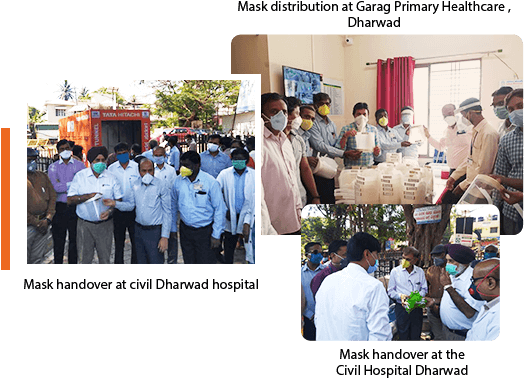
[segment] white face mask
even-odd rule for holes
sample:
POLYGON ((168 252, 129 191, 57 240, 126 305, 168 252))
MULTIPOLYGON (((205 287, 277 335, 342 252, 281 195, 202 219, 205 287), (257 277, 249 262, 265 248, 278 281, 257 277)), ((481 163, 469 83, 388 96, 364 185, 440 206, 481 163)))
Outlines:
POLYGON ((147 173, 142 177, 142 183, 144 183, 146 185, 150 185, 153 180, 154 177, 151 174, 147 173))
POLYGON ((283 111, 282 110, 277 113, 277 114, 273 116, 269 119, 272 127, 275 130, 279 131, 283 131, 287 124, 287 117, 285 116, 283 111))
POLYGON ((72 155, 72 151, 70 150, 65 150, 63 151, 59 154, 62 159, 64 160, 68 160, 72 155))
POLYGON ((409 124, 411 125, 413 121, 413 114, 411 113, 404 113, 402 114, 401 115, 401 119, 403 124, 409 124))
POLYGON ((207 146, 208 150, 213 153, 218 151, 219 149, 219 145, 212 143, 208 143, 207 146))
POLYGON ((355 122, 360 132, 361 131, 362 131, 366 125, 368 121, 368 120, 367 116, 363 115, 360 115, 355 118, 355 122))
POLYGON ((444 119, 444 120, 450 128, 456 124, 456 118, 453 116, 446 116, 444 119))
POLYGON ((297 117, 292 121, 291 126, 293 130, 297 130, 301 125, 302 123, 302 119, 301 117, 297 117))

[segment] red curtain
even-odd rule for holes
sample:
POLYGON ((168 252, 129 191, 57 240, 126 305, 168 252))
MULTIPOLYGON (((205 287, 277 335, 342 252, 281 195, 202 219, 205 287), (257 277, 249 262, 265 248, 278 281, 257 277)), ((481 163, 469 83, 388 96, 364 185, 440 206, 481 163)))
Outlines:
POLYGON ((415 60, 411 57, 398 57, 392 59, 390 58, 385 61, 379 59, 377 62, 377 109, 383 108, 387 110, 389 118, 389 126, 392 127, 400 123, 400 113, 402 108, 406 106, 414 107, 413 90, 413 81, 415 65, 415 60))

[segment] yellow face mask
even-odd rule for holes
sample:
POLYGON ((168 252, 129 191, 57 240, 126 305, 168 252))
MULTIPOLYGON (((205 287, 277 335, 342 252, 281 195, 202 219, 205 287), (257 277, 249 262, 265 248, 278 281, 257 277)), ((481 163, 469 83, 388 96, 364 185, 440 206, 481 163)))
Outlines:
POLYGON ((180 175, 186 177, 188 177, 192 175, 193 173, 194 172, 190 169, 184 166, 181 166, 180 169, 180 175))
POLYGON ((380 126, 384 127, 388 125, 388 118, 384 117, 380 118, 378 122, 380 126))
POLYGON ((409 267, 410 266, 410 262, 407 260, 406 259, 402 259, 402 268, 406 268, 405 269, 409 267))
POLYGON ((311 120, 307 120, 303 119, 300 127, 304 130, 307 131, 313 126, 313 121, 311 120))
POLYGON ((318 108, 318 113, 323 116, 325 116, 329 114, 330 112, 330 107, 328 105, 324 104, 318 108))

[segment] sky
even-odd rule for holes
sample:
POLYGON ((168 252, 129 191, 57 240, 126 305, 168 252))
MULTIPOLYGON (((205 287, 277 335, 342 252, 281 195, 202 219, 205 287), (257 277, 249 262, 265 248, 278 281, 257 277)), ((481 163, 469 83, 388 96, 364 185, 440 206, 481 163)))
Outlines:
MULTIPOLYGON (((84 77, 84 79, 75 78, 67 80, 76 90, 78 94, 84 86, 90 91, 94 91, 102 87, 115 87, 119 89, 119 93, 126 98, 136 95, 138 101, 143 101, 147 103, 152 103, 155 99, 151 88, 145 85, 139 85, 139 80, 127 79, 103 79, 84 77)), ((60 92, 60 85, 64 83, 64 79, 54 78, 38 78, 32 81, 31 91, 28 92, 26 102, 29 106, 33 106, 40 110, 44 108, 45 101, 49 100, 58 99, 60 92)))

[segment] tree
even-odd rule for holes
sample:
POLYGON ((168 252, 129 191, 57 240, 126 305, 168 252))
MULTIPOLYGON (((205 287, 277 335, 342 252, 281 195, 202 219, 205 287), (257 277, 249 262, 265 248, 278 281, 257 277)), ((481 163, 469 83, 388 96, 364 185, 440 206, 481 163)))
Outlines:
POLYGON ((430 253, 433 247, 439 244, 443 243, 443 236, 450 222, 450 214, 453 205, 449 204, 441 204, 441 220, 439 223, 423 224, 418 224, 414 218, 414 210, 421 207, 425 207, 427 205, 403 205, 406 222, 406 233, 409 245, 413 246, 421 252, 420 266, 425 267, 430 266, 431 262, 430 253))
POLYGON ((67 80, 65 80, 63 84, 60 85, 60 90, 59 99, 65 100, 66 101, 74 99, 74 88, 69 84, 67 80))
POLYGON ((102 87, 97 90, 92 92, 97 93, 110 95, 115 97, 115 101, 117 105, 117 108, 120 104, 120 106, 124 106, 127 102, 125 98, 116 90, 111 88, 102 87))
POLYGON ((154 114, 161 116, 171 115, 174 119, 184 120, 183 127, 189 127, 192 121, 197 120, 202 120, 208 125, 220 106, 232 106, 236 104, 241 81, 237 80, 184 80, 180 81, 164 80, 150 82, 150 86, 155 89, 155 93, 157 98, 154 114))
POLYGON ((82 101, 87 101, 91 99, 91 97, 87 88, 88 87, 83 87, 80 91, 78 99, 82 101))
POLYGON ((28 106, 27 112, 27 116, 28 126, 30 130, 32 135, 34 136, 36 135, 35 126, 36 123, 40 123, 44 121, 44 117, 46 113, 45 111, 40 111, 36 108, 31 106, 28 106))

